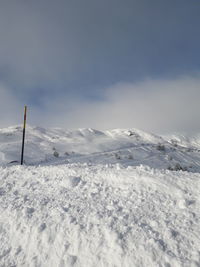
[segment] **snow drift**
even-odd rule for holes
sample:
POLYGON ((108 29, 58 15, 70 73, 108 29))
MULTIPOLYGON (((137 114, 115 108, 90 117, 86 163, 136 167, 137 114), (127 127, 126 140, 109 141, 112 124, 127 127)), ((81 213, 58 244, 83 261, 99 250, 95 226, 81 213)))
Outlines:
POLYGON ((199 150, 197 141, 192 142, 179 137, 161 137, 136 130, 114 130, 102 132, 91 129, 84 129, 68 132, 58 129, 50 130, 28 127, 25 152, 26 166, 8 163, 20 158, 21 127, 11 127, 0 131, 0 159, 1 163, 0 172, 0 266, 32 266, 36 267, 87 266, 153 266, 165 267, 176 266, 200 266, 200 197, 199 150), (168 171, 169 165, 174 166, 178 165, 187 167, 187 171, 168 171))

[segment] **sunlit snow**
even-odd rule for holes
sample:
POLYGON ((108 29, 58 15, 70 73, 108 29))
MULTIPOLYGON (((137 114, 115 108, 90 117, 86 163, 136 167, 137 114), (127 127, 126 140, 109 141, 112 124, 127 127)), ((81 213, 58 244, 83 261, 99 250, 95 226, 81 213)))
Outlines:
POLYGON ((79 266, 83 267, 98 266, 153 266, 165 267, 182 266, 200 266, 200 139, 198 135, 191 137, 180 136, 161 137, 134 129, 120 129, 105 131, 99 131, 92 129, 81 129, 74 131, 67 131, 60 129, 46 129, 29 126, 26 133, 25 160, 25 166, 19 166, 22 132, 21 127, 11 127, 0 130, 0 231, 0 266, 39 266, 44 267, 79 266))

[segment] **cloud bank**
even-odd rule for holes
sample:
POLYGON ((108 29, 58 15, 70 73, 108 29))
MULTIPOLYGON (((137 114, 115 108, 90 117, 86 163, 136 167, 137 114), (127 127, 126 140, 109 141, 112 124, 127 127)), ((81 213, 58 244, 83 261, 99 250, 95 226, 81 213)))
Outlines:
POLYGON ((103 101, 94 102, 90 103, 86 102, 81 102, 77 103, 68 111, 64 112, 67 119, 61 118, 59 123, 63 124, 68 123, 69 127, 92 127, 101 129, 118 128, 129 128, 133 127, 159 133, 164 133, 178 131, 200 131, 199 119, 200 109, 199 101, 200 95, 200 77, 196 78, 186 77, 182 77, 174 80, 146 80, 146 81, 134 84, 121 83, 107 89, 103 97, 103 101))
MULTIPOLYGON (((119 83, 104 90, 101 100, 90 100, 82 98, 68 98, 67 94, 60 95, 51 99, 45 96, 41 99, 41 109, 33 105, 29 107, 28 120, 29 124, 51 127, 60 127, 68 129, 90 127, 100 129, 123 128, 138 128, 157 133, 182 132, 196 132, 200 131, 200 125, 199 121, 200 107, 199 103, 200 95, 200 76, 196 75, 195 77, 181 77, 171 80, 156 80, 148 79, 139 83, 119 83)), ((19 122, 19 113, 23 111, 23 106, 22 102, 18 100, 10 94, 8 94, 6 89, 1 86, 0 105, 0 110, 1 114, 6 114, 1 121, 1 126, 11 124, 15 124, 19 122)))

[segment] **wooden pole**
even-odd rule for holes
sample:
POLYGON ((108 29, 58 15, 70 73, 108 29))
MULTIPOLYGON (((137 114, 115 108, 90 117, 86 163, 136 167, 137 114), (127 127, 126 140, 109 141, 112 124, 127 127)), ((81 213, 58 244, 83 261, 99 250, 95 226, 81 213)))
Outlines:
POLYGON ((22 144, 21 159, 21 165, 23 165, 24 151, 25 137, 26 124, 26 120, 27 106, 25 106, 24 109, 24 118, 23 131, 22 144))

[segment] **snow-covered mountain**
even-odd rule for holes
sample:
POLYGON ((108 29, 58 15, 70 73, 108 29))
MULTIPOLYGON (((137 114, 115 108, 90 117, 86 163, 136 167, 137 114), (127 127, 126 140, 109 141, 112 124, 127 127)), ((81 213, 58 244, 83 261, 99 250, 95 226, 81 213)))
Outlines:
MULTIPOLYGON (((195 172, 200 170, 200 138, 194 137, 189 138, 181 136, 162 137, 135 129, 118 129, 107 131, 99 131, 92 129, 82 129, 71 131, 65 131, 61 129, 46 129, 39 127, 32 127, 28 126, 26 134, 25 161, 26 165, 41 164, 53 164, 82 162, 83 163, 119 163, 125 166, 138 166, 142 164, 150 167, 162 169, 181 169, 195 172)), ((10 127, 0 130, 0 164, 4 165, 14 161, 19 161, 21 151, 22 127, 10 127)))
POLYGON ((20 161, 22 131, 21 127, 11 127, 0 130, 0 262, 0 266, 35 267, 62 267, 66 266, 85 267, 102 266, 114 267, 150 266, 154 267, 193 266, 200 266, 200 149, 198 136, 186 137, 178 135, 165 137, 158 136, 134 129, 119 129, 107 131, 99 131, 91 129, 81 129, 74 131, 65 131, 61 129, 46 129, 28 126, 26 134, 25 159, 26 164, 21 166, 15 161, 20 161))

